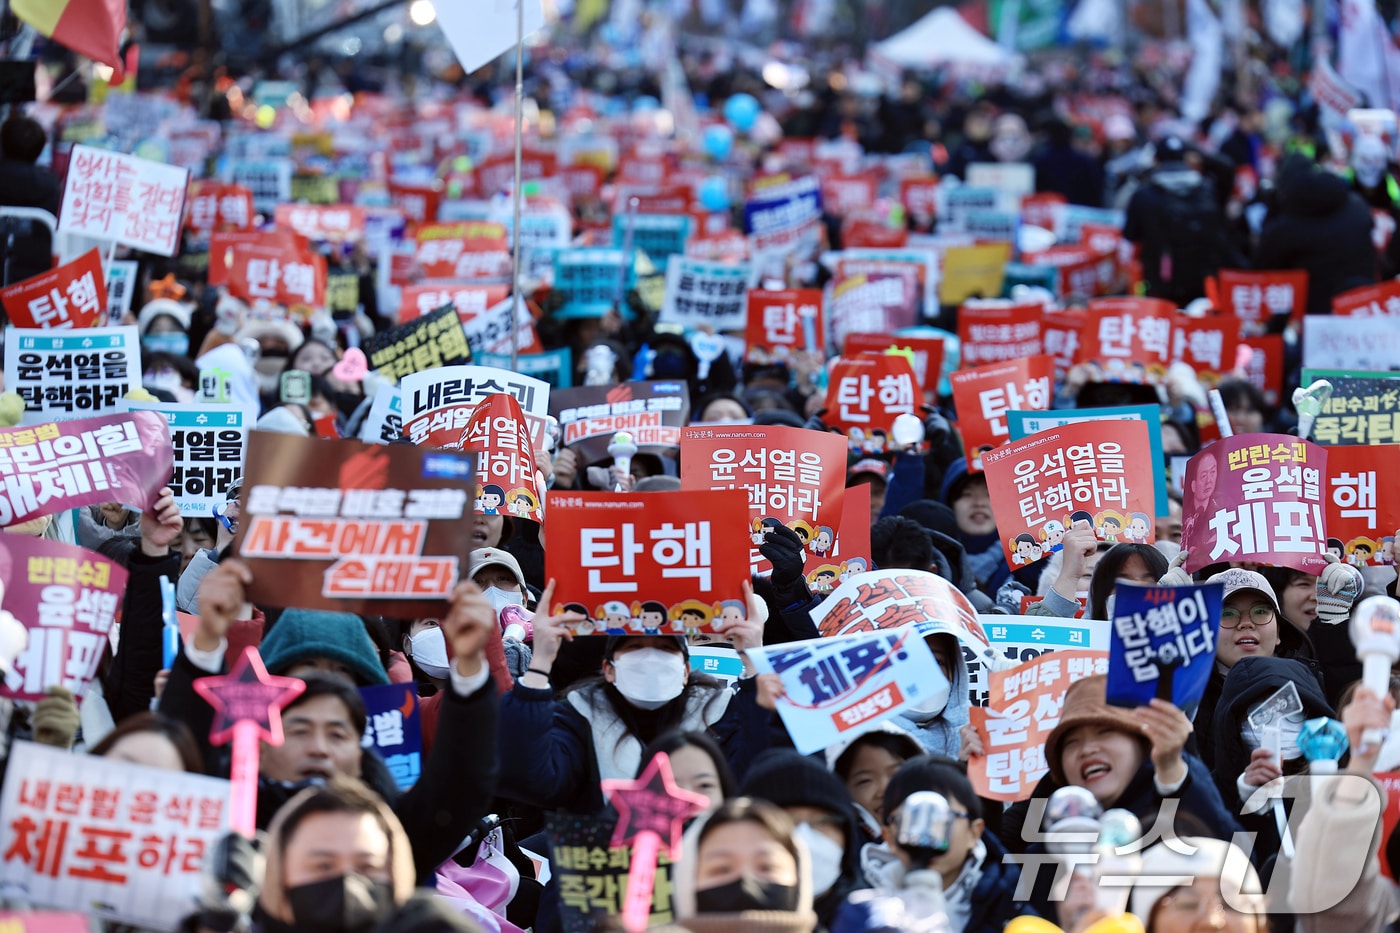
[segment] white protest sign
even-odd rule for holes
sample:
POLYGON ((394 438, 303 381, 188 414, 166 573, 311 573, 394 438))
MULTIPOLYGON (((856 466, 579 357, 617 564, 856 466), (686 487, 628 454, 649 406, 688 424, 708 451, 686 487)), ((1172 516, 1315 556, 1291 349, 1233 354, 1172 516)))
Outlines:
POLYGON ((503 393, 514 396, 531 426, 532 444, 542 450, 549 407, 549 385, 544 381, 493 367, 458 365, 437 368, 407 375, 401 381, 403 417, 403 434, 417 444, 441 447, 460 446, 461 436, 475 407, 490 394, 503 393))
POLYGON ((523 299, 516 310, 516 299, 512 296, 466 319, 462 327, 473 357, 483 354, 510 354, 512 334, 511 322, 513 317, 515 321, 514 333, 515 349, 519 351, 527 351, 535 345, 535 334, 533 328, 533 319, 523 299))
POLYGON ((401 389, 396 386, 381 386, 374 396, 369 410, 361 425, 358 437, 361 442, 387 444, 403 435, 402 403, 401 389))
POLYGON ((1035 193, 1035 171, 1031 163, 972 163, 967 166, 966 182, 969 186, 996 189, 999 195, 999 209, 1006 211, 1019 211, 1022 197, 1035 193))
POLYGON ((169 483, 182 516, 214 516, 215 508, 226 501, 229 489, 241 475, 248 434, 256 420, 256 412, 236 405, 127 401, 123 403, 124 410, 157 412, 166 418, 171 434, 174 459, 173 475, 169 483))
POLYGON ((782 678, 787 696, 778 700, 777 709, 798 751, 806 755, 825 749, 853 730, 892 716, 907 704, 947 688, 947 681, 925 641, 914 625, 903 628, 825 637, 749 650, 747 655, 760 673, 776 673, 782 678))
POLYGON ((178 251, 189 172, 185 169, 125 154, 76 145, 71 153, 58 225, 59 231, 116 243, 171 257, 178 251))
POLYGON ((229 781, 197 774, 145 767, 112 759, 81 755, 29 742, 18 742, 12 747, 0 805, 0 820, 7 842, 0 896, 17 898, 34 905, 64 909, 79 907, 109 921, 150 929, 171 930, 196 909, 204 860, 227 827, 229 781))
POLYGON ((117 401, 130 391, 141 386, 140 347, 137 326, 120 326, 84 329, 80 331, 6 328, 4 359, 5 389, 17 392, 25 402, 24 424, 91 417, 104 411, 116 410, 117 401))
MULTIPOLYGON (((1048 652, 1069 649, 1083 649, 1108 653, 1111 640, 1111 625, 1106 621, 1029 616, 994 615, 979 615, 980 624, 992 648, 1004 658, 1003 669, 1016 666, 1048 652)), ((966 645, 963 653, 967 663, 970 698, 973 705, 986 706, 990 679, 985 666, 966 645)))
POLYGON ((114 324, 118 324, 131 309, 134 294, 137 289, 138 262, 131 260, 120 260, 109 263, 104 276, 108 293, 108 308, 109 320, 114 324))
POLYGON ((1340 369, 1383 372, 1392 369, 1400 360, 1400 316, 1354 316, 1308 315, 1303 323, 1303 367, 1313 369, 1340 369))
POLYGON ((743 330, 747 322, 747 285, 749 274, 749 266, 714 262, 673 255, 668 260, 665 281, 665 294, 659 318, 663 322, 694 328, 707 325, 716 331, 743 330))

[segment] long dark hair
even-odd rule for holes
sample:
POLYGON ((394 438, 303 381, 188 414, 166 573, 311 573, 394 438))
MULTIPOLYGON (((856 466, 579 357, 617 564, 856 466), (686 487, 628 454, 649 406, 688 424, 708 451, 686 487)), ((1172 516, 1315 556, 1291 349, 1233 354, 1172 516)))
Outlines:
POLYGON ((1160 579, 1169 570, 1169 563, 1165 556, 1151 544, 1119 543, 1107 550, 1099 560, 1092 573, 1089 594, 1088 618, 1099 620, 1107 619, 1107 599, 1112 593, 1122 569, 1133 556, 1138 556, 1143 560, 1154 579, 1160 579))
POLYGON ((199 774, 204 772, 203 762, 195 739, 189 728, 182 722, 157 712, 141 712, 125 718, 97 744, 90 749, 90 755, 105 757, 119 741, 129 735, 148 732, 163 736, 174 746, 186 772, 199 774))
POLYGON ((683 748, 692 747, 704 752, 714 764, 722 796, 727 799, 738 792, 738 783, 719 744, 709 734, 693 731, 668 731, 658 736, 642 751, 640 768, 644 769, 657 754, 662 753, 669 755, 683 748))

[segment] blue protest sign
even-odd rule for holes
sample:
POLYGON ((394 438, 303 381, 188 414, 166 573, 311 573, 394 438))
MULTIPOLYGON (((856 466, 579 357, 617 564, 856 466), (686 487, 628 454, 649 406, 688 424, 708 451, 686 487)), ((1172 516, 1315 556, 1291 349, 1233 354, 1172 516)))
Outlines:
POLYGON ((1114 589, 1107 697, 1110 704, 1132 708, 1158 697, 1169 700, 1190 715, 1203 694, 1214 663, 1216 636, 1223 600, 1224 585, 1148 586, 1120 583, 1114 589))
POLYGON ((919 703, 941 690, 946 698, 949 687, 928 645, 913 625, 894 630, 881 630, 827 637, 749 650, 748 656, 760 673, 775 673, 781 676, 787 695, 778 701, 778 711, 798 751, 807 755, 826 748, 853 730, 893 715, 910 703, 919 703))
POLYGON ((360 688, 366 706, 367 718, 362 747, 375 749, 388 767, 400 790, 406 790, 414 785, 421 773, 423 754, 421 719, 416 684, 411 682, 360 688))

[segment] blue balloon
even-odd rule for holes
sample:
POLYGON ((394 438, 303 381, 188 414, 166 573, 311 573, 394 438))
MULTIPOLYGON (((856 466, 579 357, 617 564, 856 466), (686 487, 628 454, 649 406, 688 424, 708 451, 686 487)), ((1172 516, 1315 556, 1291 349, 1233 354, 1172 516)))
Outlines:
POLYGON ((733 148, 734 138, 733 131, 727 126, 717 124, 709 126, 705 129, 702 140, 704 153, 716 162, 721 162, 727 159, 733 148))
POLYGON ((714 212, 727 210, 732 205, 727 180, 721 176, 711 176, 704 179, 699 187, 699 201, 706 210, 714 212))
POLYGON ((654 97, 647 95, 643 95, 635 99, 632 105, 632 110, 637 113, 650 112, 657 110, 660 106, 659 101, 654 97))
POLYGON ((750 132, 762 110, 758 101, 752 96, 746 93, 741 93, 729 97, 724 104, 723 112, 726 120, 736 129, 741 132, 750 132))

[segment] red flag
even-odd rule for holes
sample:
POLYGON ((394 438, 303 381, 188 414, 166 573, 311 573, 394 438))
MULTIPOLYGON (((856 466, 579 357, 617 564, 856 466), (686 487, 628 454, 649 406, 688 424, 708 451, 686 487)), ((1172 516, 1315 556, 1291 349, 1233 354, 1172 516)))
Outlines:
POLYGON ((126 26, 126 0, 12 0, 10 7, 17 17, 61 45, 114 69, 113 81, 121 81, 124 76, 124 64, 119 53, 120 37, 126 26))

